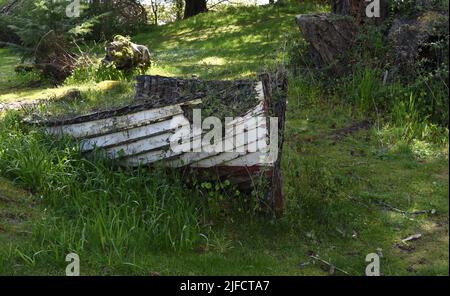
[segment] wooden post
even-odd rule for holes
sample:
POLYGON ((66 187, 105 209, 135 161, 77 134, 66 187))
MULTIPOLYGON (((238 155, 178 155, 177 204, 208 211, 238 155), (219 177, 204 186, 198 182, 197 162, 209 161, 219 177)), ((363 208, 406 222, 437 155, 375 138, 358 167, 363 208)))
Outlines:
POLYGON ((283 215, 285 205, 283 184, 283 180, 281 170, 281 166, 282 150, 284 142, 285 118, 287 99, 287 72, 281 68, 274 73, 264 73, 259 75, 261 81, 262 81, 267 108, 270 110, 269 114, 278 118, 278 155, 272 171, 271 184, 271 189, 269 193, 269 203, 277 216, 283 215))

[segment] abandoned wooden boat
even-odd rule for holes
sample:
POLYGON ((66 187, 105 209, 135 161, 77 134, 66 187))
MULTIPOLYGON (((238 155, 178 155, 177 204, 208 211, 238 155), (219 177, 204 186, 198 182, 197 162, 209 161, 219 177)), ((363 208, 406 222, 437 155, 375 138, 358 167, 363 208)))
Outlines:
POLYGON ((283 208, 283 195, 280 162, 283 140, 284 123, 286 102, 286 78, 284 73, 278 72, 274 74, 262 74, 258 80, 216 81, 203 81, 196 79, 181 79, 158 76, 137 76, 136 92, 133 104, 119 108, 61 120, 49 120, 41 122, 46 132, 56 135, 69 135, 80 141, 81 151, 88 152, 99 149, 105 152, 107 156, 114 159, 127 166, 140 166, 149 165, 159 162, 165 166, 183 169, 190 172, 194 172, 203 178, 217 177, 228 180, 244 191, 255 190, 264 180, 269 186, 264 187, 268 204, 278 211, 283 208), (203 139, 210 131, 202 129, 218 121, 208 120, 212 115, 226 122, 215 132, 216 138, 203 139), (205 119, 201 124, 200 131, 195 124, 199 113, 205 119))

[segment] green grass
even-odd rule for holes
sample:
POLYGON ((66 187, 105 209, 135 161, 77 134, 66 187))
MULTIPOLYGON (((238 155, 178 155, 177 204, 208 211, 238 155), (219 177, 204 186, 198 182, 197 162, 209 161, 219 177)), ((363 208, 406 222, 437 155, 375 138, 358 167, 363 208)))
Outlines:
POLYGON ((212 79, 227 79, 247 77, 255 77, 255 74, 269 64, 285 58, 286 41, 295 29, 295 15, 305 13, 324 11, 324 7, 314 4, 310 0, 300 5, 281 5, 261 7, 231 7, 223 11, 205 14, 185 21, 166 25, 154 31, 140 34, 132 38, 134 42, 148 46, 153 56, 155 64, 148 72, 154 74, 189 77, 195 75, 201 78, 212 79))
MULTIPOLYGON (((142 33, 132 38, 134 42, 148 46, 152 55, 152 66, 146 74, 186 77, 197 76, 203 79, 234 79, 251 77, 255 78, 258 72, 287 59, 286 54, 289 37, 298 32, 291 30, 296 26, 294 18, 296 14, 324 11, 328 8, 307 1, 301 5, 281 5, 255 8, 251 7, 230 7, 224 11, 212 12, 207 14, 203 14, 191 19, 162 26, 156 30, 152 26, 147 33, 142 33)), ((132 97, 128 94, 134 87, 121 88, 121 93, 116 91, 116 97, 120 97, 109 104, 101 102, 102 91, 96 92, 96 85, 92 82, 79 81, 70 77, 63 86, 55 87, 45 85, 34 87, 28 87, 27 83, 32 78, 14 74, 14 67, 20 60, 10 49, 0 49, 0 58, 2 62, 0 78, 0 103, 9 103, 18 101, 27 102, 33 102, 61 97, 68 91, 75 88, 86 94, 86 100, 94 104, 77 104, 73 106, 65 101, 51 109, 56 113, 58 109, 70 108, 71 114, 88 112, 97 109, 126 104, 132 97)), ((90 50, 97 53, 97 58, 101 57, 103 49, 100 45, 90 50)), ((94 73, 89 72, 85 75, 94 79, 94 73)))
POLYGON ((30 231, 30 225, 26 223, 33 218, 36 218, 36 210, 34 205, 35 201, 30 193, 19 189, 10 182, 2 178, 0 180, 0 215, 1 219, 0 228, 0 241, 2 245, 9 241, 13 242, 22 240, 26 237, 23 235, 30 231))
MULTIPOLYGON (((57 147, 48 152, 48 138, 35 143, 36 135, 18 137, 16 141, 25 141, 18 152, 2 154, 2 172, 22 186, 36 190, 35 197, 41 196, 47 208, 45 223, 34 228, 26 245, 14 242, 13 247, 29 257, 37 253, 34 263, 25 262, 16 254, 3 256, 2 274, 61 274, 64 269, 64 254, 74 250, 82 257, 82 273, 87 274, 149 274, 153 272, 170 274, 327 274, 318 263, 300 266, 309 261, 308 252, 318 253, 321 257, 352 274, 363 275, 366 254, 382 249, 382 272, 387 275, 410 274, 446 274, 448 269, 448 165, 445 147, 430 148, 436 154, 416 154, 413 149, 396 149, 395 145, 384 147, 376 129, 364 130, 337 141, 328 139, 323 135, 332 135, 336 129, 360 120, 352 116, 349 106, 322 101, 306 104, 294 94, 300 91, 294 85, 291 89, 287 139, 283 162, 287 200, 286 214, 276 221, 269 216, 252 215, 246 216, 230 213, 223 220, 212 216, 210 222, 198 225, 192 220, 185 225, 197 229, 192 239, 193 245, 173 249, 168 242, 166 246, 152 245, 154 238, 144 236, 148 230, 143 224, 149 223, 150 217, 141 217, 152 202, 160 202, 166 195, 168 201, 174 198, 183 203, 193 202, 199 207, 205 206, 193 192, 187 193, 182 185, 169 178, 153 177, 151 172, 134 172, 112 171, 102 164, 79 166, 85 162, 72 152, 57 147), (436 209, 436 214, 406 216, 383 208, 379 201, 406 211, 436 209), (419 241, 410 243, 414 251, 404 251, 395 246, 403 237, 420 232, 423 236, 419 241), (97 228, 103 219, 105 229, 97 228), (115 222, 119 221, 125 229, 121 230, 115 222), (130 236, 122 233, 134 228, 130 236), (51 172, 43 176, 42 171, 51 172)), ((190 208, 184 204, 182 213, 187 214, 190 208)), ((10 253, 8 243, 0 250, 10 253)), ((201 213, 194 212, 198 220, 203 220, 201 213)), ((14 146, 3 142, 3 147, 14 146)), ((154 215, 153 210, 149 210, 148 215, 154 215)))
POLYGON ((45 104, 41 107, 40 115, 67 116, 89 112, 94 110, 103 109, 130 103, 133 97, 133 91, 134 87, 133 83, 126 81, 104 81, 97 83, 91 81, 83 83, 70 83, 56 87, 50 87, 44 83, 34 87, 30 87, 37 77, 30 75, 22 75, 15 73, 14 66, 21 61, 12 50, 4 48, 0 48, 0 59, 2 62, 0 66, 0 104, 12 104, 18 102, 27 103, 43 102, 50 101, 50 104, 45 104), (78 100, 71 99, 69 94, 75 90, 81 94, 78 100), (108 100, 104 100, 105 97, 111 98, 108 100))
POLYGON ((16 64, 20 63, 20 60, 18 56, 14 55, 12 51, 10 49, 4 48, 0 48, 0 58, 1 62, 0 67, 0 91, 2 92, 6 91, 10 86, 11 88, 11 77, 15 75, 14 68, 16 64))
MULTIPOLYGON (((83 158, 75 144, 67 140, 54 140, 18 123, 16 115, 10 113, 0 121, 0 177, 0 223, 0 274, 36 274, 63 275, 66 266, 65 255, 73 251, 81 255, 81 274, 131 274, 148 275, 156 272, 163 275, 328 275, 330 268, 308 257, 313 253, 353 275, 364 275, 367 253, 382 252, 381 270, 384 275, 448 275, 449 253, 448 220, 448 131, 420 121, 410 128, 421 133, 410 133, 404 111, 399 113, 395 122, 375 117, 373 126, 342 136, 340 130, 366 119, 367 113, 357 108, 358 102, 341 97, 339 92, 329 94, 319 82, 312 83, 305 77, 290 77, 285 143, 282 162, 287 203, 284 215, 276 220, 272 215, 248 210, 239 212, 243 205, 237 201, 227 210, 220 201, 205 201, 204 192, 186 185, 179 176, 163 170, 123 170, 100 158, 83 158), (400 240, 415 233, 422 233, 421 239, 403 245, 400 240), (407 214, 416 210, 427 210, 426 214, 407 214), (391 208, 403 210, 405 215, 391 208)), ((197 75, 203 78, 231 78, 253 76, 263 65, 282 58, 283 38, 298 33, 293 18, 295 14, 316 9, 307 3, 275 7, 231 9, 226 13, 206 14, 136 36, 133 40, 149 45, 155 56, 156 64, 149 73, 183 76, 197 75)), ((108 105, 101 97, 115 98, 113 104, 124 102, 120 96, 128 91, 127 81, 116 93, 103 93, 95 87, 85 94, 85 101, 67 105, 63 102, 49 107, 48 112, 59 112, 66 106, 71 112, 108 105)), ((366 77, 355 96, 363 100, 370 100, 370 79, 366 77)))

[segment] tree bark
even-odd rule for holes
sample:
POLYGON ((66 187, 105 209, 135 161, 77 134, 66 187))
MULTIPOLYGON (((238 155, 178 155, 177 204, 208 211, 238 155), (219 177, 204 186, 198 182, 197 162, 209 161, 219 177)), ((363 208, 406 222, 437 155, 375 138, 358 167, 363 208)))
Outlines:
POLYGON ((346 71, 345 67, 347 63, 339 63, 340 58, 350 49, 354 42, 358 30, 358 26, 352 18, 342 17, 331 14, 316 14, 314 15, 297 15, 296 21, 305 39, 309 44, 309 51, 310 59, 316 68, 321 68, 325 66, 332 66, 336 73, 342 73, 346 71))
POLYGON ((158 4, 157 0, 151 0, 150 5, 151 5, 151 9, 153 14, 153 20, 155 25, 158 25, 158 20, 159 13, 158 15, 159 9, 159 2, 158 4))
POLYGON ((183 18, 183 14, 184 2, 183 0, 175 0, 176 16, 176 20, 181 20, 183 18))
POLYGON ((206 12, 207 10, 206 0, 185 0, 185 4, 184 19, 191 17, 203 12, 206 12))
MULTIPOLYGON (((359 24, 370 19, 366 14, 366 7, 372 2, 363 0, 331 0, 332 9, 332 13, 340 15, 346 15, 354 17, 359 24)), ((379 5, 380 12, 380 17, 375 19, 378 21, 383 21, 387 14, 387 0, 370 0, 373 2, 377 1, 379 5)))

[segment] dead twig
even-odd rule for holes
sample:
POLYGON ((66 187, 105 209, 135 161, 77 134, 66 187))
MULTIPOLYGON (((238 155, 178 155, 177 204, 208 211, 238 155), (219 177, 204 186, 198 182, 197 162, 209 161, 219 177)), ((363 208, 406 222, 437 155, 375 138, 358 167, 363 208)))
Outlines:
POLYGON ((430 213, 431 214, 435 214, 436 210, 435 209, 429 210, 416 210, 411 212, 399 209, 390 205, 383 201, 376 201, 376 203, 392 211, 400 213, 407 216, 408 215, 413 215, 426 214, 430 213))
POLYGON ((337 267, 329 262, 319 257, 314 255, 310 255, 311 258, 319 261, 323 263, 324 264, 328 265, 331 268, 329 269, 337 270, 347 275, 351 275, 349 273, 342 269, 337 267))
POLYGON ((408 212, 394 207, 382 201, 377 201, 378 204, 392 211, 400 213, 405 215, 409 214, 408 212))

